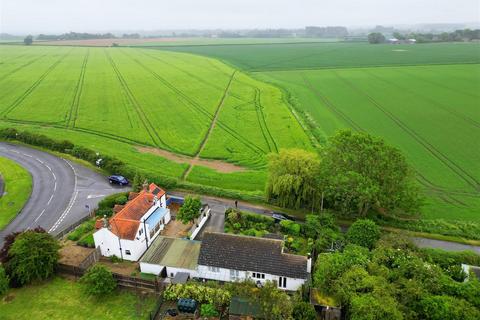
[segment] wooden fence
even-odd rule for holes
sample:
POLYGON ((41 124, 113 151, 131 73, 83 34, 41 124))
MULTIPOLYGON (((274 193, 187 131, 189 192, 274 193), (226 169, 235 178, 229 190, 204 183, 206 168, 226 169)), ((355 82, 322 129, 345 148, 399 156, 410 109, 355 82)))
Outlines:
POLYGON ((93 251, 79 264, 79 268, 83 269, 84 270, 88 269, 90 266, 99 261, 101 256, 101 252, 100 247, 98 247, 93 251))
MULTIPOLYGON (((133 277, 128 276, 116 273, 111 273, 116 281, 118 286, 123 288, 132 289, 140 289, 152 291, 156 294, 161 294, 164 290, 165 284, 156 278, 153 280, 149 280, 133 277)), ((58 273, 73 276, 76 278, 81 278, 87 269, 76 266, 69 265, 58 263, 56 269, 58 273)))
POLYGON ((87 215, 89 216, 84 217, 76 222, 57 233, 53 236, 57 239, 61 239, 84 222, 91 219, 92 218, 91 215, 87 215))

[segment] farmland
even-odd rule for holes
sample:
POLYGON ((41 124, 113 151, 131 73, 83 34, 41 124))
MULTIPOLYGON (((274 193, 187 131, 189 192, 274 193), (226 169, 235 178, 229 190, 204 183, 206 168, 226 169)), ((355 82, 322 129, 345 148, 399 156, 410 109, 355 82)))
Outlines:
POLYGON ((55 138, 62 137, 105 154, 111 154, 136 167, 157 172, 190 183, 240 191, 261 196, 264 190, 266 157, 268 153, 293 147, 311 150, 322 144, 338 129, 347 128, 380 136, 403 151, 416 171, 418 180, 427 197, 423 217, 432 219, 480 221, 479 174, 480 145, 478 141, 480 126, 480 45, 473 43, 456 43, 409 45, 370 45, 362 43, 335 42, 315 43, 275 43, 268 39, 263 43, 230 43, 213 45, 209 42, 181 43, 155 46, 153 42, 150 48, 114 48, 25 46, 4 46, 0 52, 0 127, 14 126, 20 129, 34 130, 55 138))
POLYGON ((184 51, 217 58, 227 63, 249 71, 253 77, 276 85, 284 90, 290 102, 302 117, 309 128, 308 132, 321 144, 338 129, 349 128, 358 131, 365 131, 382 137, 405 152, 409 161, 415 168, 419 182, 427 194, 426 204, 423 214, 424 218, 455 220, 480 221, 480 165, 480 142, 474 138, 480 136, 480 64, 480 45, 465 43, 427 44, 415 45, 372 45, 357 43, 296 44, 200 47, 171 47, 166 50, 184 51))
POLYGON ((0 126, 34 130, 56 138, 61 137, 91 148, 103 154, 114 155, 130 164, 189 182, 240 190, 262 192, 264 187, 266 157, 268 153, 283 148, 297 147, 312 149, 308 137, 283 99, 282 93, 278 88, 255 79, 216 60, 188 54, 164 52, 154 50, 123 48, 43 47, 4 46, 0 52, 2 67, 0 71, 0 126), (221 160, 219 165, 233 163, 242 169, 229 172, 191 164, 200 159, 221 160), (193 161, 180 162, 173 160, 176 156, 182 156, 193 161), (155 149, 171 155, 162 157, 156 155, 155 149), (148 147, 151 152, 140 151, 139 147, 148 147))

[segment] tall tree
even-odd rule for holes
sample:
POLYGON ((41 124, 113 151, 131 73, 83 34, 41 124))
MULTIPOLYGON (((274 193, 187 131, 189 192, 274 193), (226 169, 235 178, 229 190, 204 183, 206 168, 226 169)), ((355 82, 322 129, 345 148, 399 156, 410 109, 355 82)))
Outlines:
POLYGON ((385 36, 381 33, 377 32, 373 32, 368 35, 368 39, 369 43, 373 44, 377 44, 384 43, 385 41, 385 36))
POLYGON ((179 210, 177 217, 182 223, 186 224, 191 221, 193 222, 194 220, 200 216, 200 211, 202 204, 199 197, 186 196, 183 204, 179 210))
POLYGON ((332 208, 346 212, 352 212, 364 214, 372 207, 382 211, 399 211, 410 214, 416 214, 422 203, 418 187, 414 179, 414 174, 402 153, 397 149, 386 144, 383 140, 364 133, 354 133, 344 129, 331 138, 322 153, 320 188, 326 190, 326 199, 332 208))
POLYGON ((27 45, 31 45, 33 42, 33 37, 30 35, 29 35, 25 37, 24 40, 24 44, 27 45))
POLYGON ((266 191, 267 200, 275 203, 283 207, 295 208, 296 209, 303 207, 310 208, 315 204, 320 202, 320 198, 318 186, 319 168, 320 161, 318 155, 303 150, 293 149, 288 150, 283 150, 278 154, 272 154, 269 159, 269 164, 268 166, 269 174, 266 191))

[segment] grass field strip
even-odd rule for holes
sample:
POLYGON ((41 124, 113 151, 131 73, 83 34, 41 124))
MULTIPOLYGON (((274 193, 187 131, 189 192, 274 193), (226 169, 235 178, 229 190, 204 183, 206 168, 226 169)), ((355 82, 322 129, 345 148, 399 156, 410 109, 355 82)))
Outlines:
MULTIPOLYGON (((153 56, 149 54, 148 54, 143 50, 139 51, 144 55, 152 59, 159 61, 164 64, 174 68, 175 69, 185 74, 191 78, 195 79, 200 82, 207 84, 207 85, 220 91, 224 91, 224 88, 220 86, 213 82, 209 81, 206 79, 198 76, 180 67, 175 64, 170 64, 163 59, 157 56, 153 56)), ((242 101, 245 101, 245 98, 236 94, 230 91, 229 96, 230 96, 234 97, 242 101)))
POLYGON ((0 114, 5 118, 6 118, 8 114, 12 111, 26 99, 38 86, 48 75, 51 72, 69 55, 72 50, 71 50, 67 52, 67 53, 63 55, 46 70, 28 89, 21 95, 8 107, 0 114))
POLYGON ((3 81, 12 75, 26 67, 30 65, 47 56, 47 54, 45 54, 40 56, 39 56, 32 59, 26 63, 14 69, 2 76, 1 81, 3 81))
POLYGON ((343 48, 335 48, 321 52, 317 52, 306 55, 300 56, 293 58, 286 59, 282 59, 275 61, 270 62, 266 64, 257 66, 255 67, 250 66, 249 72, 257 72, 261 70, 263 71, 268 70, 276 70, 274 71, 283 70, 288 70, 286 69, 279 69, 273 68, 261 69, 263 68, 271 66, 276 64, 301 60, 308 58, 317 56, 322 55, 340 50, 340 49, 344 50, 348 48, 349 47, 348 45, 343 48))
POLYGON ((356 123, 338 108, 324 95, 320 93, 320 91, 316 88, 314 86, 303 72, 301 76, 306 86, 317 98, 321 102, 333 113, 343 120, 347 125, 353 129, 358 132, 364 132, 364 130, 356 123))
POLYGON ((386 108, 379 103, 370 95, 366 92, 355 85, 350 81, 344 77, 340 76, 337 72, 333 73, 346 84, 354 90, 364 95, 372 104, 389 118, 416 141, 423 146, 426 150, 443 163, 461 179, 463 180, 475 190, 480 191, 480 185, 479 181, 451 159, 422 137, 386 108))
POLYGON ((68 116, 66 123, 66 127, 70 127, 74 128, 78 114, 79 103, 83 88, 86 69, 90 52, 88 48, 83 60, 80 74, 75 90, 75 92, 71 107, 68 116), (73 115, 73 120, 72 118, 73 115))
MULTIPOLYGON (((130 58, 141 66, 147 71, 149 72, 163 84, 177 94, 187 102, 191 106, 196 110, 203 114, 211 123, 214 119, 214 115, 212 114, 202 106, 181 91, 157 73, 146 66, 138 60, 134 58, 130 58)), ((249 141, 243 137, 234 130, 227 125, 221 122, 222 121, 217 121, 218 126, 234 138, 256 153, 265 154, 264 150, 252 142, 249 141)))
MULTIPOLYGON (((219 112, 225 101, 229 92, 232 83, 234 79, 235 75, 237 71, 234 70, 225 89, 220 101, 218 104, 207 132, 202 140, 198 149, 194 157, 195 160, 198 160, 201 152, 203 151, 210 136, 212 131, 215 126, 217 122, 219 112)), ((182 176, 183 181, 184 179, 185 181, 194 166, 191 162, 182 176)))
MULTIPOLYGON (((366 132, 358 124, 345 114, 338 109, 331 101, 320 93, 318 89, 316 89, 306 76, 306 75, 302 73, 302 78, 305 82, 308 88, 314 93, 317 98, 321 102, 335 114, 343 120, 350 126, 355 130, 359 132, 366 132)), ((417 181, 425 187, 434 191, 437 195, 440 194, 441 196, 440 198, 445 201, 449 203, 453 201, 457 202, 458 200, 452 197, 452 191, 448 191, 439 186, 435 185, 422 174, 417 170, 415 170, 417 177, 417 181), (446 201, 448 198, 453 200, 446 201)), ((461 193, 467 195, 478 196, 478 193, 461 193)))
POLYGON ((110 55, 106 50, 105 53, 121 84, 130 102, 134 107, 136 109, 137 113, 143 124, 150 137, 158 147, 166 148, 172 151, 177 151, 161 139, 158 133, 155 128, 149 120, 144 111, 129 88, 128 85, 124 79, 121 74, 110 55))
POLYGON ((461 93, 464 95, 466 95, 476 99, 480 99, 480 96, 476 95, 471 92, 467 92, 462 90, 458 90, 456 89, 454 90, 450 87, 438 82, 427 79, 424 78, 410 72, 403 70, 399 68, 398 71, 402 73, 406 74, 410 77, 426 82, 434 86, 439 87, 443 89, 457 93, 461 93))
POLYGON ((404 86, 401 86, 376 74, 372 72, 368 69, 362 70, 372 77, 377 79, 392 86, 400 89, 405 92, 409 92, 411 95, 416 96, 422 99, 427 101, 432 104, 466 122, 480 129, 480 123, 466 115, 455 110, 453 110, 447 106, 441 103, 430 98, 429 96, 420 94, 409 88, 404 86))
POLYGON ((263 107, 261 104, 260 97, 261 93, 259 89, 255 87, 255 109, 260 129, 270 152, 274 151, 278 153, 278 148, 276 143, 269 129, 268 128, 263 111, 263 107), (273 147, 272 149, 271 145, 272 143, 273 147))

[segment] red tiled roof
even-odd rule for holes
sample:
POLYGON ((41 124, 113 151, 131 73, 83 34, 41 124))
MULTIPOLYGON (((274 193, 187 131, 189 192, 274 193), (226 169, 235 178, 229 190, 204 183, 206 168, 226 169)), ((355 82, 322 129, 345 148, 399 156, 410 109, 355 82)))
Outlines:
POLYGON ((115 205, 113 209, 114 213, 117 213, 121 211, 125 206, 123 205, 117 205, 119 204, 115 205))
POLYGON ((143 190, 135 197, 130 201, 117 213, 109 220, 112 233, 123 239, 134 240, 137 231, 138 231, 140 220, 148 210, 152 207, 154 198, 156 195, 159 199, 166 192, 152 183, 149 187, 147 191, 143 190))

